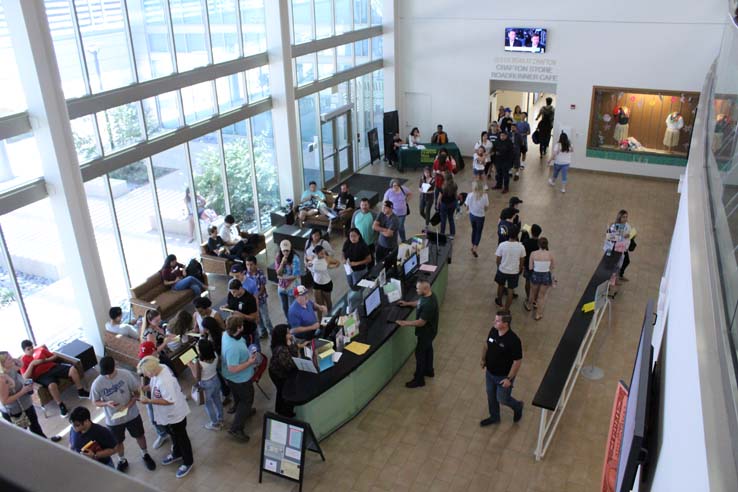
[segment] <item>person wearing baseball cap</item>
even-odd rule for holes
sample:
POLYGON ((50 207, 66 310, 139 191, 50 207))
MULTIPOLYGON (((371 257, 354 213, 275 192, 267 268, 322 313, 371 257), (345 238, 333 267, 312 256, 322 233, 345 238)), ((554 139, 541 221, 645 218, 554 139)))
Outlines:
POLYGON ((254 296, 257 296, 259 292, 259 288, 256 280, 246 275, 246 268, 244 264, 240 262, 235 262, 231 267, 230 272, 230 276, 240 281, 244 290, 245 290, 254 296))
POLYGON ((319 311, 324 314, 328 312, 325 305, 316 304, 308 298, 308 290, 304 285, 299 285, 293 289, 293 295, 295 299, 289 309, 288 316, 288 321, 291 328, 290 331, 296 338, 303 340, 308 340, 320 336, 320 325, 316 311, 319 311))
POLYGON ((400 222, 398 218, 394 213, 393 208, 394 206, 392 201, 387 200, 383 202, 382 213, 378 215, 373 224, 373 230, 379 233, 376 250, 376 257, 378 263, 384 260, 395 247, 396 249, 398 242, 398 231, 400 227, 400 222))
POLYGON ((259 320, 259 311, 257 301, 255 296, 245 290, 239 280, 234 278, 229 281, 228 288, 229 291, 226 305, 221 307, 221 310, 229 310, 231 316, 241 317, 244 321, 243 338, 247 341, 247 345, 256 344, 261 351, 258 335, 257 337, 257 324, 259 320))
POLYGON ((289 309, 294 299, 293 291, 295 287, 300 284, 301 268, 300 257, 292 249, 290 241, 286 239, 280 242, 280 250, 277 254, 275 260, 275 268, 278 281, 278 293, 285 318, 289 317, 289 309))
POLYGON ((105 356, 100 359, 99 366, 100 375, 93 381, 90 392, 90 398, 95 406, 104 409, 106 427, 110 430, 117 444, 117 452, 119 459, 116 468, 120 471, 125 471, 128 467, 128 462, 125 456, 124 443, 126 430, 136 440, 141 451, 144 463, 148 470, 155 470, 156 464, 148 453, 144 427, 136 402, 141 386, 139 378, 127 370, 117 368, 113 357, 105 356), (124 409, 128 410, 124 416, 117 416, 124 409))

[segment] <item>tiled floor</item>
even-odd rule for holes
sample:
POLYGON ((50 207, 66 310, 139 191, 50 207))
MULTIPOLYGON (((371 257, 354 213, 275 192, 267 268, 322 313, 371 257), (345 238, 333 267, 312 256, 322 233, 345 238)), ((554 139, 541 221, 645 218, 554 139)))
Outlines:
MULTIPOLYGON (((631 177, 572 171, 566 195, 546 184, 546 167, 532 154, 521 181, 513 184, 513 193, 525 200, 520 212, 524 223, 540 223, 557 260, 558 287, 551 290, 544 319, 536 323, 522 308, 522 298, 513 303, 513 328, 523 341, 524 359, 513 395, 527 403, 522 421, 513 425, 511 412, 505 408, 501 425, 481 429, 477 422, 486 416, 484 375, 477 361, 493 319, 495 219, 509 196, 490 192, 491 205, 478 260, 469 253, 470 228, 467 215, 460 216, 445 303, 442 307, 440 333, 435 342, 436 376, 422 389, 408 390, 403 386, 413 373, 413 358, 360 415, 321 443, 328 462, 310 453, 306 466, 305 490, 330 491, 411 490, 516 491, 592 491, 598 487, 613 394, 617 380, 629 380, 646 300, 656 297, 676 215, 677 203, 676 183, 631 177), (546 457, 539 463, 533 457, 540 413, 530 403, 569 318, 602 253, 603 232, 621 207, 627 209, 639 235, 628 277, 614 304, 612 329, 600 331, 588 360, 605 370, 605 378, 597 382, 580 378, 546 457)), ((197 461, 191 475, 176 481, 173 469, 160 466, 154 473, 147 472, 140 461, 134 440, 126 440, 130 474, 164 491, 298 490, 296 485, 270 475, 258 486, 258 463, 261 420, 255 417, 246 427, 253 440, 245 446, 232 442, 226 434, 204 430, 204 408, 193 408, 187 424, 197 461)), ((408 224, 410 233, 419 230, 420 222, 415 195, 408 224)), ((48 431, 63 429, 64 422, 56 416, 41 421, 48 431)), ((256 406, 260 414, 274 404, 256 391, 256 406)), ((470 190, 469 168, 458 176, 461 192, 470 190)), ((283 319, 272 295, 272 320, 283 319)), ((336 297, 345 291, 345 281, 336 277, 336 297)), ((393 175, 384 165, 375 165, 371 172, 393 175)), ((411 185, 414 190, 417 173, 406 173, 411 185)), ((266 379, 261 385, 273 396, 272 384, 266 379)), ((166 455, 162 448, 152 453, 157 460, 166 455)), ((147 426, 147 434, 152 442, 153 432, 147 426)))

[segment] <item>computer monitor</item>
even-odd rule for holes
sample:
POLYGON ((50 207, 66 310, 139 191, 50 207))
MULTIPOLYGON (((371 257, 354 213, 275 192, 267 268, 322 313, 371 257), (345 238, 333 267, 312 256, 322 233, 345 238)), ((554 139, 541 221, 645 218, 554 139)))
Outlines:
POLYGON ((419 263, 417 254, 413 254, 403 263, 403 274, 405 279, 409 279, 418 271, 419 267, 419 263))
POLYGON ((378 287, 373 290, 367 296, 364 300, 364 309, 366 317, 371 317, 378 312, 379 308, 381 305, 381 288, 378 287))

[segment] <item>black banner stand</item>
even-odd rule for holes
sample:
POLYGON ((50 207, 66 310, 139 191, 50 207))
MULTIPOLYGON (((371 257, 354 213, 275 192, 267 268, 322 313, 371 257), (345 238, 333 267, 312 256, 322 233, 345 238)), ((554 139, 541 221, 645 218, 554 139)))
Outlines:
POLYGON ((317 439, 309 423, 281 416, 268 411, 264 416, 260 458, 259 483, 262 483, 262 477, 265 472, 299 483, 299 491, 301 492, 304 474, 305 456, 307 450, 319 453, 323 461, 326 461, 317 439), (295 477, 295 468, 299 468, 299 475, 295 477), (276 440, 271 439, 276 436, 276 440), (297 438, 300 442, 296 443, 297 438))

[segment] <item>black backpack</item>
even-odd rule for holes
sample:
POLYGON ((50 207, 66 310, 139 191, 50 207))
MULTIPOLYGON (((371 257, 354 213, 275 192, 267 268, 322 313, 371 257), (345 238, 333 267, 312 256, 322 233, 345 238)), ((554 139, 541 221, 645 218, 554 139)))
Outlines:
POLYGON ((202 266, 197 259, 194 258, 190 260, 185 269, 186 276, 191 276, 201 281, 201 282, 205 282, 204 274, 202 266))

